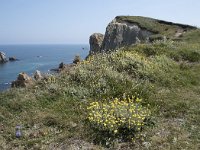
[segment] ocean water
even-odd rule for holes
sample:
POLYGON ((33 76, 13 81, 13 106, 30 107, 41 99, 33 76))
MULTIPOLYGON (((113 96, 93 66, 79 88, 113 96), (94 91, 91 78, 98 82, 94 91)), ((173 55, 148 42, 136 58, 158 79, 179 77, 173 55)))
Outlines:
POLYGON ((39 70, 43 73, 51 72, 50 71, 50 69, 57 68, 60 63, 63 62, 67 64, 72 63, 73 60, 75 55, 80 55, 83 60, 88 54, 89 52, 89 45, 86 45, 80 44, 78 45, 0 45, 0 51, 2 51, 6 54, 7 58, 13 56, 20 60, 19 61, 9 62, 2 64, 0 64, 0 91, 6 90, 6 89, 10 88, 11 84, 11 82, 15 80, 20 72, 25 72, 31 76, 32 76, 35 71, 39 70))

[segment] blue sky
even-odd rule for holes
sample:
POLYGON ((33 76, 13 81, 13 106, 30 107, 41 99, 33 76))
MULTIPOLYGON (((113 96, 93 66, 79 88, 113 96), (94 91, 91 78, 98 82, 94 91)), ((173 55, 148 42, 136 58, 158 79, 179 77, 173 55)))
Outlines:
POLYGON ((176 22, 194 25, 200 27, 200 21, 199 17, 200 11, 200 0, 165 0, 167 1, 159 0, 0 0, 0 44, 69 44, 88 43, 89 36, 93 33, 96 32, 104 33, 107 25, 116 15, 124 15, 145 16, 176 22))

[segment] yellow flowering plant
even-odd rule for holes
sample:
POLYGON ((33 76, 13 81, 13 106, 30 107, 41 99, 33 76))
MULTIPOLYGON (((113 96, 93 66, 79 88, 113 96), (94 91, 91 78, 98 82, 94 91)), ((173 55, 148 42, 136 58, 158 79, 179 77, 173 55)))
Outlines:
POLYGON ((123 135, 123 138, 130 138, 134 137, 134 133, 135 133, 141 130, 141 129, 145 124, 145 119, 150 116, 150 110, 146 108, 141 105, 142 99, 137 97, 132 96, 132 97, 125 98, 120 100, 121 99, 115 98, 114 100, 106 101, 97 101, 90 103, 88 107, 87 106, 88 114, 88 119, 91 124, 100 131, 108 131, 110 135, 114 136, 118 136, 123 135))

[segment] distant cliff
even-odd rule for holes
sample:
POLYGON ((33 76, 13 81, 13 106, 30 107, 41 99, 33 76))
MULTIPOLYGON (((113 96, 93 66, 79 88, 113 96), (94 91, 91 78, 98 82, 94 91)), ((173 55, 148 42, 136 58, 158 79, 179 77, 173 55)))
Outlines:
POLYGON ((145 17, 135 16, 117 16, 116 18, 109 23, 106 29, 105 35, 99 33, 95 33, 90 36, 90 54, 93 53, 102 52, 119 48, 125 46, 127 46, 138 43, 142 43, 151 42, 155 40, 161 40, 165 39, 180 40, 184 33, 191 30, 197 29, 197 28, 193 26, 175 23, 145 17))

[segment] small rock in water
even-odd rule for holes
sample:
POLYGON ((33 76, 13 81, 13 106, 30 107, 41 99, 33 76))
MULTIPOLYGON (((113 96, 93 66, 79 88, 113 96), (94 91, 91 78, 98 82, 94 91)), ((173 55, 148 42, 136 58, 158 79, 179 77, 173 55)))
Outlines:
POLYGON ((9 57, 9 61, 17 61, 19 60, 15 57, 9 57))

